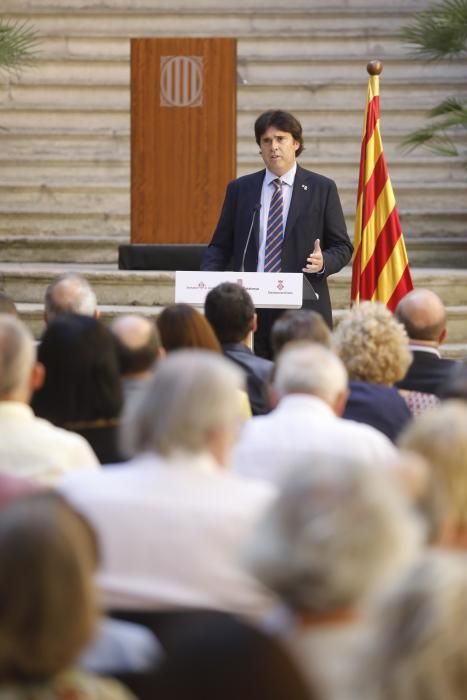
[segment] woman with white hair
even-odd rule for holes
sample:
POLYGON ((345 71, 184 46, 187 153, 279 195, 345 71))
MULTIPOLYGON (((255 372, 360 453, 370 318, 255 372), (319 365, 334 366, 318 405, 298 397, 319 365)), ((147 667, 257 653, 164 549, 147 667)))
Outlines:
POLYGON ((421 533, 405 499, 389 475, 349 457, 323 456, 299 467, 285 482, 279 496, 256 528, 245 554, 247 568, 267 587, 280 597, 285 607, 271 625, 287 639, 313 681, 321 684, 322 698, 347 699, 353 697, 353 665, 359 649, 368 632, 361 616, 363 606, 380 587, 403 569, 416 553, 421 533))

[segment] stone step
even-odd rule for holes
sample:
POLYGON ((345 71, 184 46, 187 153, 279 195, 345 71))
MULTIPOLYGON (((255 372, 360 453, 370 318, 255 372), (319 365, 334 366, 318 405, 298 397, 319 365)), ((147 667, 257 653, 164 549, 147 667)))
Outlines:
MULTIPOLYGON (((348 15, 361 12, 387 13, 388 7, 384 0, 374 0, 370 9, 367 3, 360 0, 353 0, 352 5, 334 0, 334 3, 317 0, 311 8, 308 0, 293 0, 284 8, 283 0, 269 0, 266 6, 261 0, 238 0, 233 11, 231 4, 224 6, 213 0, 112 0, 106 3, 105 7, 111 9, 113 13, 117 14, 150 12, 154 14, 171 11, 181 13, 183 17, 188 13, 204 13, 209 12, 222 15, 234 12, 264 14, 270 12, 285 14, 307 11, 316 15, 320 15, 338 11, 344 15, 348 15)), ((41 13, 60 12, 65 4, 69 13, 76 12, 83 15, 101 13, 103 8, 102 0, 87 0, 85 4, 82 0, 33 0, 3 0, 3 10, 9 13, 16 12, 41 13)), ((424 8, 426 4, 425 0, 393 0, 391 6, 398 16, 424 8)))
MULTIPOLYGON (((33 160, 25 158, 18 159, 6 158, 4 154, 0 154, 0 186, 20 188, 34 185, 38 187, 55 187, 68 185, 73 188, 89 184, 105 187, 120 184, 129 187, 130 179, 130 159, 90 159, 83 160, 76 158, 70 153, 68 159, 47 160, 39 152, 33 160)), ((386 156, 393 185, 403 187, 407 184, 413 185, 414 179, 421 188, 426 182, 435 183, 463 182, 467 185, 467 175, 462 158, 437 158, 400 156, 391 158, 388 152, 386 156)), ((337 157, 329 158, 318 156, 313 151, 313 146, 308 146, 305 153, 300 158, 300 164, 304 167, 329 176, 340 183, 358 178, 359 159, 341 158, 337 157)), ((250 173, 263 167, 263 163, 252 146, 252 153, 238 158, 237 163, 238 175, 250 173)))
MULTIPOLYGON (((30 168, 35 161, 47 163, 77 161, 103 161, 130 162, 130 132, 72 130, 68 132, 44 129, 5 129, 0 132, 0 159, 2 163, 0 175, 11 161, 18 163, 23 160, 30 168)), ((309 129, 306 123, 303 124, 306 149, 301 158, 319 158, 360 159, 361 129, 345 127, 338 131, 309 129)), ((418 150, 411 153, 403 152, 400 145, 409 128, 405 125, 400 129, 400 118, 386 119, 382 129, 385 155, 388 161, 399 159, 412 163, 423 162, 430 169, 437 165, 441 166, 453 163, 456 167, 460 159, 436 157, 424 150, 418 150)), ((244 121, 237 137, 237 157, 242 160, 258 154, 258 148, 253 138, 253 118, 251 124, 244 121)), ((458 142, 467 145, 467 134, 459 134, 458 142)))
MULTIPOLYGON (((278 53, 273 56, 238 56, 237 71, 241 84, 269 83, 273 77, 274 81, 299 83, 317 80, 321 82, 349 80, 366 82, 366 63, 374 56, 360 53, 356 56, 321 56, 315 57, 288 55, 278 53)), ((76 85, 97 86, 127 86, 130 81, 130 64, 129 57, 122 59, 109 59, 79 56, 60 60, 44 58, 36 62, 33 69, 27 71, 11 83, 33 87, 37 85, 46 86, 59 84, 72 86, 76 85)), ((429 65, 410 56, 387 57, 384 61, 384 69, 381 80, 385 85, 388 80, 416 81, 423 78, 435 82, 443 79, 449 83, 461 79, 465 81, 467 61, 458 58, 455 62, 440 61, 429 65)))
MULTIPOLYGON (((129 212, 89 211, 84 213, 73 208, 67 208, 65 212, 61 210, 53 211, 45 207, 43 211, 25 211, 25 206, 10 207, 8 211, 2 210, 0 203, 0 235, 17 236, 68 236, 93 235, 97 237, 118 236, 130 238, 130 219, 129 212)), ((421 237, 442 234, 442 235, 463 237, 467 230, 467 212, 463 209, 450 209, 448 216, 445 211, 430 211, 416 206, 402 210, 399 205, 399 212, 404 233, 408 237, 421 237)), ((348 231, 354 232, 355 205, 344 209, 348 231)))
POLYGON ((119 213, 111 213, 107 211, 97 211, 84 213, 73 209, 68 209, 65 214, 61 211, 52 211, 46 208, 44 212, 25 211, 24 207, 12 208, 8 211, 2 211, 0 204, 0 235, 27 235, 38 236, 42 235, 59 236, 93 235, 97 237, 118 235, 129 237, 130 225, 129 212, 119 213))
MULTIPOLYGON (((86 106, 79 105, 76 100, 71 104, 58 105, 53 110, 49 104, 35 105, 28 108, 13 102, 3 105, 1 109, 0 137, 7 137, 20 131, 25 134, 29 132, 34 133, 39 129, 44 133, 57 132, 58 143, 63 136, 76 138, 85 130, 88 138, 98 134, 103 140, 114 137, 118 139, 125 135, 129 140, 130 121, 129 104, 119 109, 108 107, 103 101, 93 110, 86 106), (64 135, 64 125, 67 129, 64 135)), ((358 104, 353 104, 352 108, 346 103, 329 108, 317 106, 303 105, 293 112, 301 122, 306 136, 310 133, 313 138, 319 139, 328 137, 345 143, 347 133, 351 132, 360 139, 362 129, 366 97, 360 90, 360 85, 359 92, 361 99, 358 104)), ((426 110, 415 103, 396 103, 386 101, 382 109, 382 131, 385 141, 393 133, 401 138, 408 132, 423 125, 426 120, 426 110)), ((242 109, 239 105, 237 112, 237 126, 239 137, 244 137, 251 142, 255 120, 261 110, 252 103, 242 109)), ((271 104, 283 104, 284 100, 279 95, 271 104)))
POLYGON ((410 13, 426 4, 423 0, 416 3, 399 3, 390 7, 381 0, 370 7, 365 2, 358 5, 339 3, 328 6, 310 6, 309 1, 284 7, 279 0, 265 4, 260 1, 244 3, 236 2, 234 11, 231 4, 191 2, 187 4, 179 3, 172 5, 169 0, 165 8, 159 1, 156 5, 150 0, 143 7, 140 2, 136 7, 129 3, 122 7, 114 0, 106 6, 99 0, 94 5, 77 0, 76 5, 67 0, 65 12, 62 3, 45 2, 42 8, 38 1, 21 4, 16 0, 3 0, 1 9, 13 19, 23 19, 25 14, 41 34, 52 36, 98 36, 102 35, 109 36, 202 36, 219 35, 221 27, 223 36, 243 36, 261 34, 278 36, 289 34, 306 36, 315 31, 330 31, 336 33, 336 11, 345 30, 380 30, 382 26, 387 31, 396 31, 400 26, 402 17, 407 18, 410 13))
MULTIPOLYGON (((381 60, 390 57, 407 56, 407 50, 402 45, 396 29, 374 28, 363 36, 361 30, 341 28, 335 30, 313 31, 313 40, 307 35, 265 36, 258 31, 254 36, 250 30, 248 36, 238 36, 237 53, 239 59, 254 57, 286 56, 304 58, 319 58, 328 56, 341 57, 355 57, 362 61, 362 56, 371 55, 381 60)), ((40 47, 42 56, 59 60, 79 58, 97 60, 108 59, 129 60, 130 48, 128 36, 47 36, 41 35, 40 47)))
MULTIPOLYGON (((0 236, 0 262, 23 263, 45 262, 56 263, 75 263, 92 264, 109 263, 118 264, 118 246, 130 243, 129 236, 89 236, 77 235, 73 237, 47 236, 0 236)), ((467 233, 458 237, 447 237, 443 235, 416 238, 405 236, 410 265, 418 267, 423 266, 453 268, 467 268, 467 233)))
MULTIPOLYGON (((52 211, 66 213, 70 211, 92 214, 99 211, 111 214, 129 214, 130 202, 130 191, 128 182, 109 184, 88 181, 87 184, 74 185, 39 183, 35 185, 24 185, 20 182, 4 185, 0 184, 0 215, 26 210, 31 213, 46 214, 52 211)), ((397 204, 401 215, 407 210, 416 208, 427 213, 458 211, 467 215, 466 182, 453 181, 442 183, 422 183, 405 182, 403 187, 394 187, 397 204)), ((344 210, 352 214, 355 207, 358 173, 356 170, 352 181, 335 178, 344 210)), ((333 172, 323 173, 334 177, 333 172)))
MULTIPOLYGON (((266 80, 239 84, 237 92, 238 108, 258 111, 270 108, 271 104, 285 106, 292 111, 319 108, 333 109, 340 108, 364 111, 367 83, 363 61, 361 76, 356 79, 343 80, 342 77, 331 81, 308 77, 301 81, 296 79, 283 81, 275 79, 273 74, 266 80)), ((21 81, 0 84, 0 105, 1 109, 43 110, 50 111, 53 103, 54 110, 75 111, 100 110, 111 111, 129 110, 130 89, 128 79, 122 82, 109 81, 92 85, 85 81, 44 83, 39 74, 32 80, 32 69, 22 75, 21 81)), ((381 86, 381 109, 384 113, 385 104, 402 111, 407 103, 407 95, 409 90, 412 103, 418 109, 429 109, 437 102, 465 88, 465 79, 453 79, 449 81, 441 79, 421 78, 414 81, 402 79, 385 79, 381 86)))
POLYGON ((17 236, 0 236, 0 262, 27 263, 43 262, 60 263, 74 263, 78 262, 84 264, 109 263, 118 264, 118 249, 119 245, 130 243, 128 236, 79 236, 74 237, 31 236, 27 237, 17 236))

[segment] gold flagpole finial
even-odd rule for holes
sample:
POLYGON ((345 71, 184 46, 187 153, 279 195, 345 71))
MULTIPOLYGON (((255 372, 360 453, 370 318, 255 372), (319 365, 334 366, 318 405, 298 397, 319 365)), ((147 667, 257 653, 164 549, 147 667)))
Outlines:
POLYGON ((381 61, 377 60, 372 60, 374 61, 370 61, 367 65, 367 71, 370 75, 374 75, 379 76, 381 73, 383 69, 383 65, 381 61))

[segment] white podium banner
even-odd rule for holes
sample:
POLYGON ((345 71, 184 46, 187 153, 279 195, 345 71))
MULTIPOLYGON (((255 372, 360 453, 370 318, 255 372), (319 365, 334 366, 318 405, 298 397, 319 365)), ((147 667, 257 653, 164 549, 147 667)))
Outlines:
POLYGON ((214 287, 223 282, 232 282, 242 285, 249 293, 256 308, 301 308, 303 295, 303 275, 299 273, 271 273, 230 271, 224 272, 198 271, 176 271, 175 298, 175 303, 186 303, 196 306, 202 307, 207 293, 214 287))

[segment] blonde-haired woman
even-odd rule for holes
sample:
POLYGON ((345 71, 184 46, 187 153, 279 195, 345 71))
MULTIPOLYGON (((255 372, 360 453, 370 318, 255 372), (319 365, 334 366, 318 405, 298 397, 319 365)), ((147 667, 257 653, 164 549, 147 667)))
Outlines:
POLYGON ((395 382, 403 378, 412 360, 405 329, 384 305, 376 302, 363 302, 346 312, 333 334, 333 346, 346 367, 349 377, 350 394, 344 414, 346 418, 369 424, 378 429, 394 441, 411 418, 411 414, 406 402, 394 386, 395 382))

